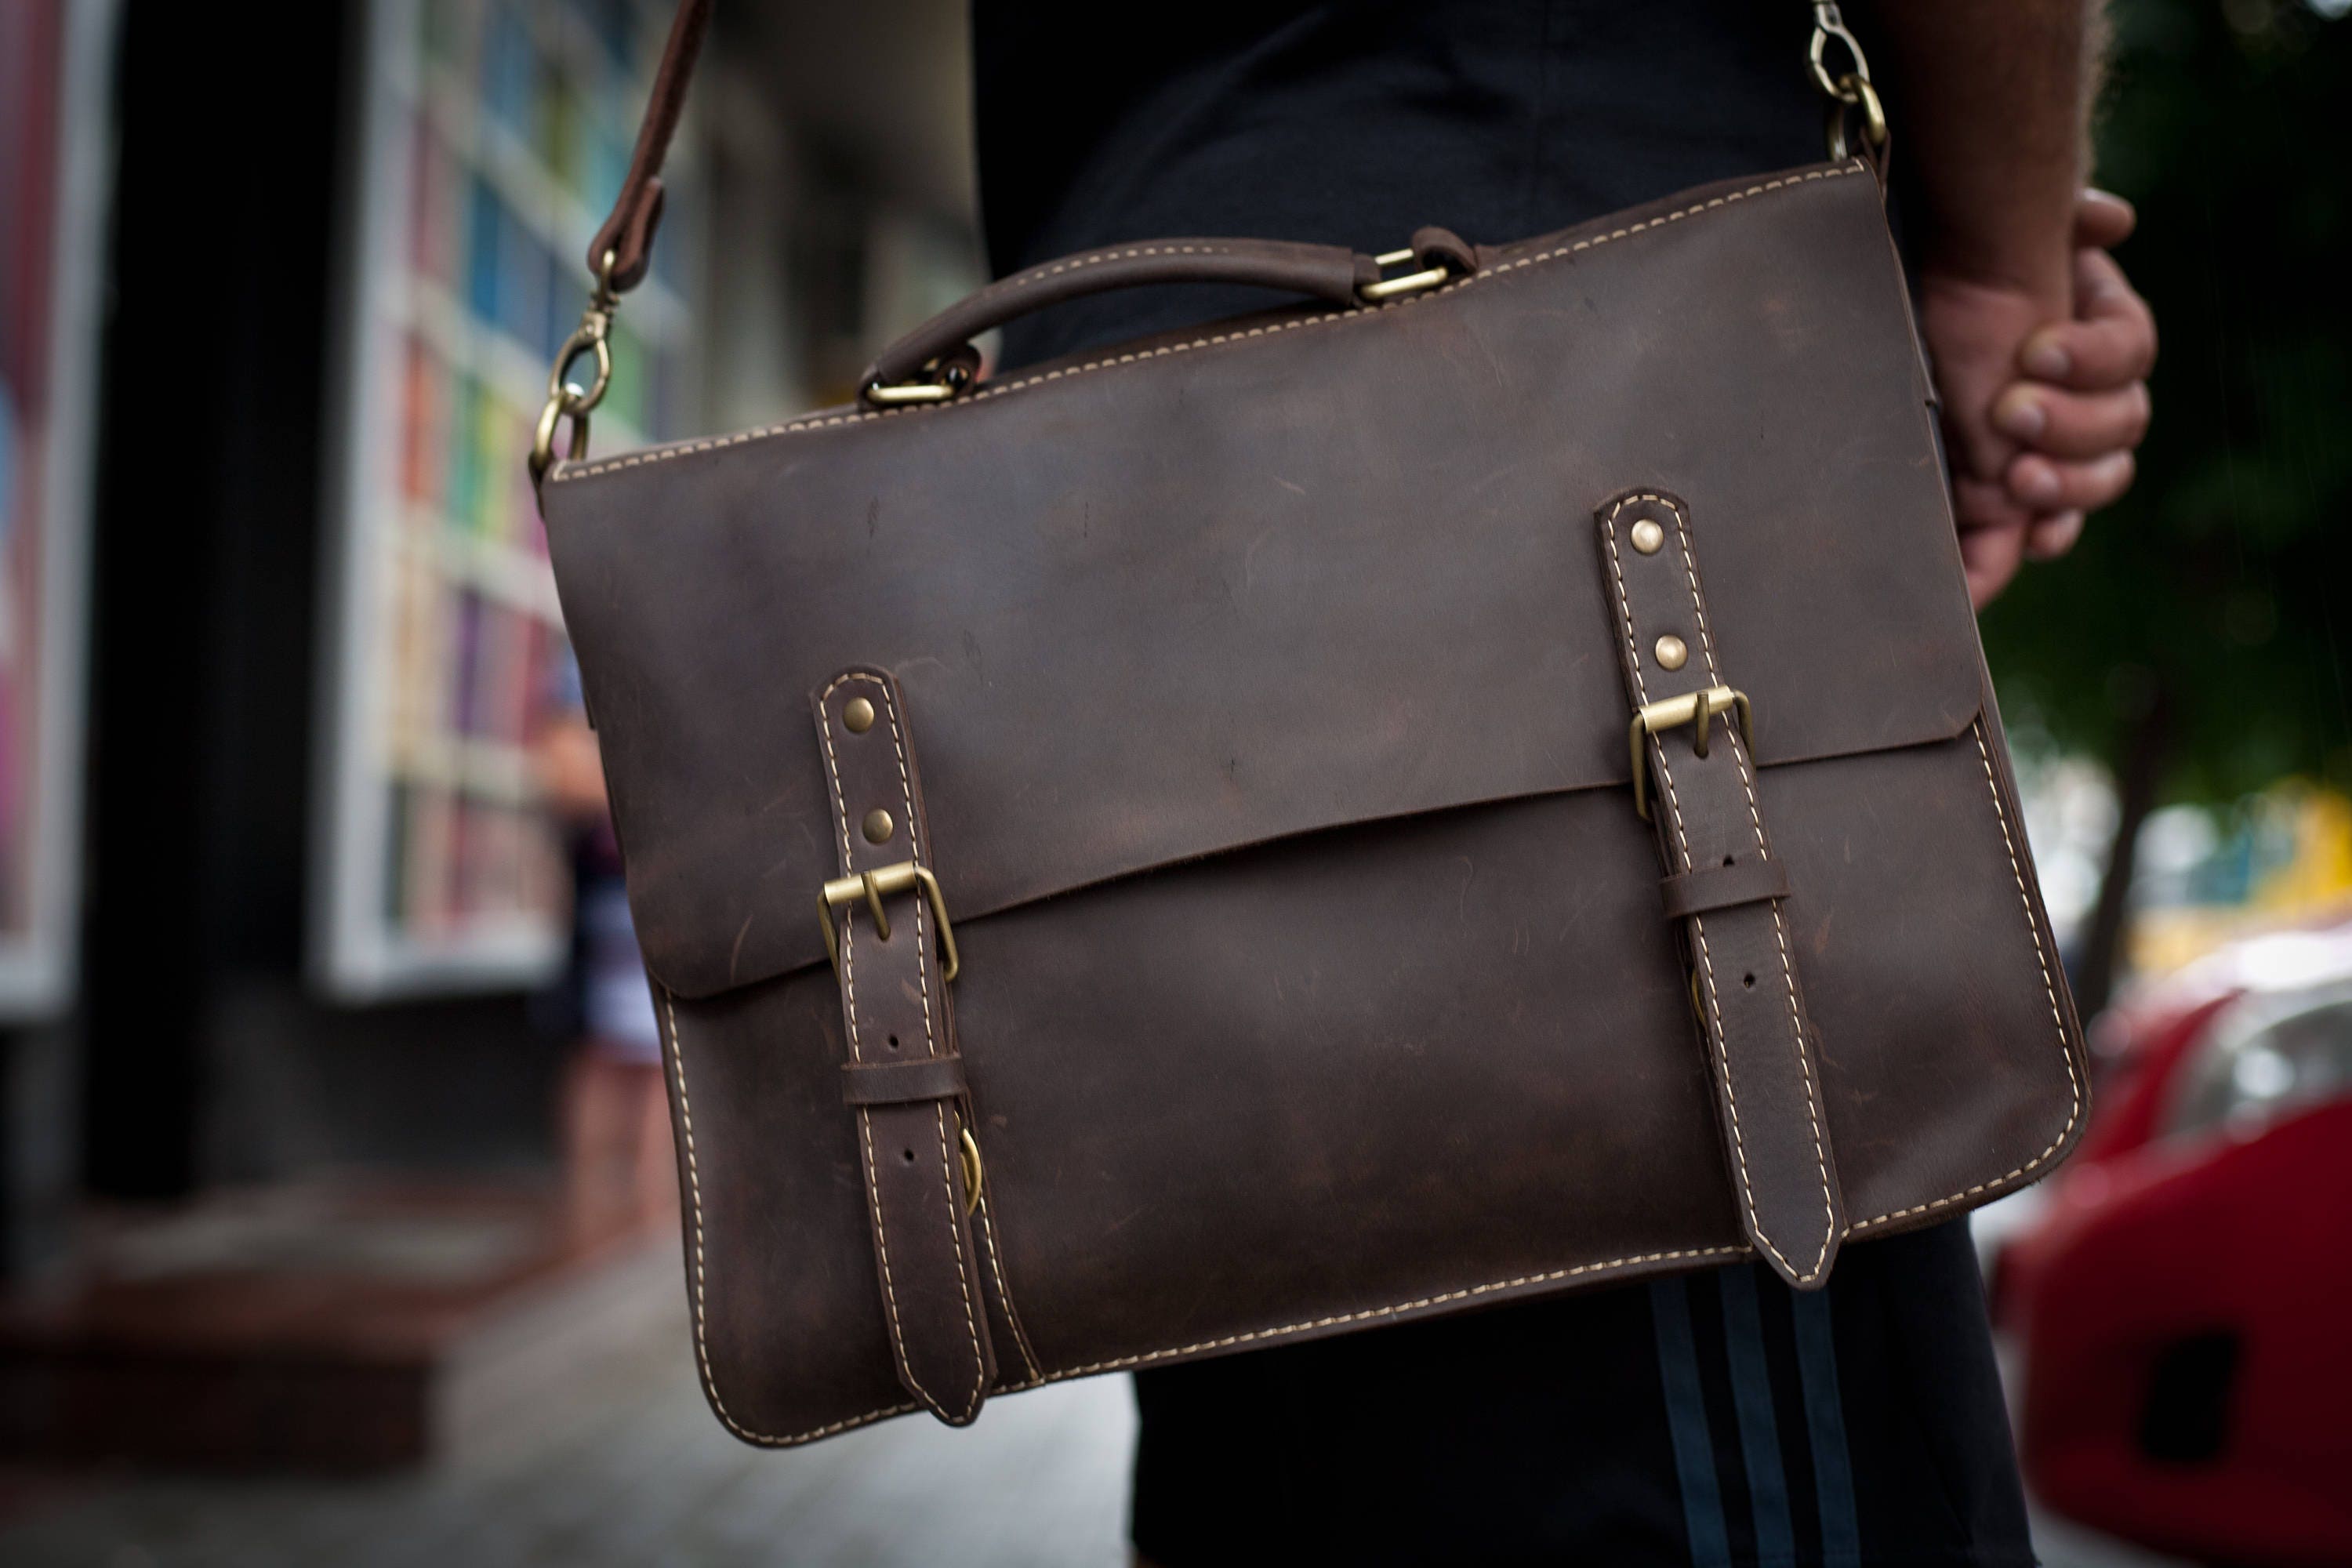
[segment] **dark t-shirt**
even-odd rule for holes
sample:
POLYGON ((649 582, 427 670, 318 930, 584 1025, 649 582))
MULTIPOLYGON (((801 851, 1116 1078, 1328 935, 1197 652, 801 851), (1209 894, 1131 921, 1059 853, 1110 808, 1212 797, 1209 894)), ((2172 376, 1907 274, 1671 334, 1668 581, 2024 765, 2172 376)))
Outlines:
MULTIPOLYGON (((1821 160, 1822 107, 1805 64, 1811 14, 1795 0, 1416 0, 1412 3, 1077 5, 1045 0, 975 0, 973 31, 981 201, 992 268, 998 275, 1114 241, 1194 236, 1242 236, 1333 243, 1372 253, 1399 247, 1415 228, 1434 224, 1485 245, 1533 237, 1702 183, 1821 160)), ((1034 317, 1007 331, 1008 365, 1258 307, 1273 297, 1236 289, 1191 288, 1100 296, 1034 317)))
MULTIPOLYGON (((1134 1538, 1160 1568, 1233 1563, 1519 1563, 2024 1566, 2032 1559, 1977 1269, 1964 1222, 1848 1246, 1827 1289, 1800 1295, 1752 1265, 1140 1373, 1134 1538)), ((1000 275, 1078 250, 1155 237, 1253 236, 1389 249, 1430 223, 1485 244, 1527 238, 1706 182, 1819 161, 1822 108, 1804 67, 1810 16, 1795 0, 1486 0, 1129 7, 978 0, 973 24, 982 203, 992 267, 1000 275)), ((1007 330, 1003 359, 1011 365, 1261 307, 1275 298, 1248 289, 1197 288, 1118 292, 1044 311, 1007 330)))

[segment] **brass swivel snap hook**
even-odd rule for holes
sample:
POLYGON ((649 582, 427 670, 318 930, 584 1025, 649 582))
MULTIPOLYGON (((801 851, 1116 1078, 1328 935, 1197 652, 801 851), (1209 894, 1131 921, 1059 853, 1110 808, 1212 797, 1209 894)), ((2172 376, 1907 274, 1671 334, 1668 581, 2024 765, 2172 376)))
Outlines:
POLYGON ((1826 140, 1831 157, 1841 161, 1849 156, 1848 111, 1858 111, 1863 142, 1873 156, 1883 154, 1890 136, 1884 104, 1872 83, 1870 68, 1860 42, 1843 22, 1839 5, 1831 0, 1821 0, 1813 5, 1814 27, 1809 45, 1810 68, 1818 86, 1830 100, 1826 121, 1826 140), (1849 69, 1832 72, 1827 57, 1832 42, 1843 48, 1852 64, 1849 69))
POLYGON ((614 249, 607 247, 601 259, 596 283, 579 323, 559 349, 550 373, 546 400, 537 422, 528 469, 536 490, 553 464, 556 437, 561 421, 568 416, 572 422, 566 457, 575 461, 587 454, 590 414, 604 397, 614 372, 609 333, 620 300, 611 279, 617 258, 614 249), (593 354, 595 376, 585 389, 567 379, 567 374, 582 354, 593 354))

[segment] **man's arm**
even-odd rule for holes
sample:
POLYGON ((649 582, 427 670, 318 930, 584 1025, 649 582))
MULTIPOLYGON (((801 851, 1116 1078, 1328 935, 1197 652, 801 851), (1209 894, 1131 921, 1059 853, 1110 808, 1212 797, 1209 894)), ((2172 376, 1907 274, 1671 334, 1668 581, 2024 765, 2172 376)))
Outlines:
POLYGON ((2089 163, 2087 127, 2106 43, 2101 0, 1891 0, 1874 8, 1864 26, 1895 124, 1907 225, 1919 247, 1922 330, 1935 362, 1954 468, 1962 548, 1978 603, 1989 601, 2013 574, 2022 555, 2060 553, 2080 530, 2082 512, 2112 500, 2131 482, 2131 447, 2146 426, 2145 359, 2153 355, 2153 324, 2146 324, 2147 352, 2119 379, 2099 380, 2079 366, 2051 372, 2027 348, 2048 346, 2047 329, 2077 318, 2076 199, 2089 163))
POLYGON ((2037 299, 2058 320, 2071 302, 2069 266, 2076 195, 2088 173, 2088 121, 2105 48, 2101 0, 1890 0, 1875 8, 1872 43, 1885 58, 1897 127, 1907 220, 1926 263, 1939 274, 2037 299))

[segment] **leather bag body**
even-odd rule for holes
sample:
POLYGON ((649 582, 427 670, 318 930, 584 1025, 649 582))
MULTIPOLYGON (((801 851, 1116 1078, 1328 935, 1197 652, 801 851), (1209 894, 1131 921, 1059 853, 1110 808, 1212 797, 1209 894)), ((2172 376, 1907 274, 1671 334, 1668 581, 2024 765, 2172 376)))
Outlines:
POLYGON ((2083 1050, 2038 891, 1958 558, 1926 369, 1871 166, 1854 160, 1706 188, 1538 240, 1462 251, 1449 282, 1384 304, 1321 304, 1036 368, 924 405, 832 410, 767 429, 555 467, 542 492, 553 561, 604 763, 668 1058, 697 1354, 712 1406, 747 1441, 794 1445, 919 1406, 966 1422, 990 1394, 1754 1256, 1815 1287, 1843 1244, 1943 1219, 2047 1173, 2086 1112, 2083 1050))

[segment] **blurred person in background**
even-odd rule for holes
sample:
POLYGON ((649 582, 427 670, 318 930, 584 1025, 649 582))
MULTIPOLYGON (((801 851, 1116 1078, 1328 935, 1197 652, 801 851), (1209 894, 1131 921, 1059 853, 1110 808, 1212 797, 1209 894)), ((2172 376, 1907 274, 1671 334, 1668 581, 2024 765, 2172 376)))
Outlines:
POLYGON ((551 661, 551 688, 532 739, 532 752, 546 801, 563 835, 573 876, 572 956, 563 983, 578 1040, 562 1081, 561 1110, 568 1227, 583 1245, 660 1222, 676 1212, 677 1195, 659 1029, 629 910, 618 841, 612 823, 596 737, 587 720, 576 664, 566 647, 551 661))
MULTIPOLYGON (((1906 1564, 2026 1568, 2035 1560, 1966 1221, 1851 1247, 1825 1290, 1798 1294, 1750 1265, 1140 1373, 1132 1534, 1139 1559, 1168 1568, 1232 1561, 1906 1564)), ((1490 244, 1541 234, 1701 184, 1819 160, 1822 107, 1802 57, 1806 16, 1792 1, 1461 0, 1443 5, 1281 3, 1156 13, 1149 27, 1084 5, 979 0, 972 12, 981 194, 992 271, 1001 277, 1067 254, 1160 236, 1261 236, 1383 251, 1429 224, 1490 244)), ((2156 342, 2151 318, 2106 250, 2130 233, 2130 208, 2082 189, 2104 28, 2091 0, 1958 0, 1851 7, 1894 121, 1895 197, 1953 470, 1960 549, 1977 605, 1995 597, 2026 562, 2061 555, 2131 482, 2156 342)), ((1103 294, 1025 318, 1005 329, 1007 369, 1258 307, 1265 296, 1200 289, 1103 294)))

